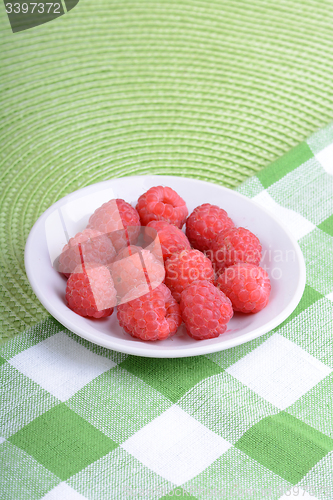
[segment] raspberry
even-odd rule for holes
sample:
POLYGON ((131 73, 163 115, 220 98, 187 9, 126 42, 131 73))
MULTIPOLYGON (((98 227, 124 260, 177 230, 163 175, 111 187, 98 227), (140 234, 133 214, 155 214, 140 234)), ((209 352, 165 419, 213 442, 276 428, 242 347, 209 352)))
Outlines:
POLYGON ((182 291, 192 282, 198 280, 206 280, 213 283, 214 279, 214 272, 211 261, 201 252, 197 250, 185 250, 180 253, 172 255, 165 263, 165 270, 166 274, 165 279, 165 283, 171 291, 174 298, 179 302, 182 291))
POLYGON ((150 251, 139 247, 131 246, 122 249, 110 267, 115 287, 117 291, 118 299, 118 303, 122 303, 125 301, 132 300, 140 295, 148 294, 150 285, 154 289, 164 281, 165 273, 163 262, 159 261, 150 251), (130 297, 124 297, 130 293, 130 297))
POLYGON ((179 253, 183 250, 190 250, 191 248, 190 244, 185 234, 177 227, 164 221, 152 221, 148 223, 147 227, 150 227, 157 231, 160 243, 162 250, 164 260, 168 259, 171 255, 175 253, 179 253))
POLYGON ((111 242, 107 236, 93 229, 86 229, 81 233, 77 233, 74 237, 69 239, 68 243, 64 247, 59 257, 59 265, 58 270, 67 277, 74 272, 75 268, 80 265, 82 260, 91 264, 106 265, 112 262, 116 254, 116 252, 111 242))
POLYGON ((163 283, 154 290, 149 293, 129 302, 119 305, 117 309, 117 316, 120 325, 128 333, 132 336, 144 340, 161 340, 169 337, 175 334, 181 323, 181 318, 179 306, 173 298, 169 289, 163 283))
POLYGON ((192 246, 203 252, 210 249, 211 245, 217 234, 224 230, 236 226, 228 216, 227 212, 217 206, 206 203, 195 208, 186 221, 186 234, 192 246))
POLYGON ((207 254, 211 252, 211 258, 216 272, 224 270, 225 267, 228 267, 240 262, 245 262, 258 265, 261 259, 261 252, 262 248, 259 239, 251 232, 244 228, 240 227, 225 230, 218 234, 207 254))
POLYGON ((139 235, 140 227, 140 220, 139 215, 135 209, 128 203, 121 199, 112 199, 104 204, 96 210, 91 216, 87 227, 96 229, 110 238, 117 252, 118 251, 128 244, 135 244, 139 235))
POLYGON ((260 267, 247 263, 239 263, 227 268, 226 268, 217 280, 217 287, 228 296, 232 303, 234 311, 246 313, 256 313, 263 309, 267 305, 271 289, 270 281, 267 272, 260 267))
POLYGON ((181 229, 186 219, 188 212, 185 201, 172 189, 169 187, 156 186, 151 188, 145 193, 139 197, 136 208, 140 216, 141 223, 144 227, 151 221, 155 220, 158 221, 162 220, 174 225, 181 229))
POLYGON ((206 280, 200 280, 190 284, 181 294, 180 307, 182 318, 185 324, 188 335, 194 339, 199 340, 215 338, 226 331, 228 322, 233 317, 233 312, 231 303, 224 293, 219 290, 211 283, 206 280))
POLYGON ((104 266, 90 268, 82 270, 82 266, 78 266, 67 281, 66 296, 68 307, 81 316, 87 317, 100 318, 110 316, 113 312, 113 308, 116 304, 116 291, 108 269, 104 266))

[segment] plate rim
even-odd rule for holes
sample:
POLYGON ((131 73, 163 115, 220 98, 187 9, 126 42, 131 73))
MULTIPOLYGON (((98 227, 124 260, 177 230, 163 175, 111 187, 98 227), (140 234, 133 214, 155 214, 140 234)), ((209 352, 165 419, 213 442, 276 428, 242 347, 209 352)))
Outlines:
POLYGON ((29 283, 38 299, 49 314, 67 329, 92 343, 118 352, 141 357, 164 358, 172 358, 196 356, 219 352, 251 341, 267 333, 287 319, 300 302, 305 288, 306 280, 306 268, 303 254, 296 239, 289 229, 284 226, 274 214, 252 199, 230 188, 211 182, 184 176, 179 176, 151 174, 145 175, 123 176, 91 184, 66 195, 46 209, 39 217, 30 230, 25 246, 24 259, 25 268, 29 283), (300 278, 295 292, 291 301, 279 314, 263 325, 234 339, 225 340, 221 345, 217 343, 209 344, 209 340, 200 341, 200 353, 197 347, 177 347, 177 349, 150 350, 145 346, 152 343, 142 341, 126 347, 118 346, 114 338, 110 337, 103 341, 93 338, 93 335, 76 325, 69 319, 64 322, 62 316, 53 305, 44 298, 40 291, 29 263, 29 257, 32 247, 34 236, 38 229, 41 222, 46 219, 49 213, 65 203, 76 194, 95 189, 98 185, 102 189, 107 185, 126 179, 140 179, 147 178, 158 181, 162 184, 169 179, 185 179, 200 184, 204 183, 232 193, 237 196, 254 204, 272 218, 289 237, 297 254, 297 261, 300 271, 300 278), (201 342, 208 342, 208 344, 201 344, 201 342))

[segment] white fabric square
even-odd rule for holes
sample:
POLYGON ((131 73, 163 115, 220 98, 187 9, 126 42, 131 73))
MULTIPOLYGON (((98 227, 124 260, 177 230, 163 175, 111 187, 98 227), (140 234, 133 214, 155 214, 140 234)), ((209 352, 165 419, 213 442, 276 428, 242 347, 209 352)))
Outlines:
POLYGON ((333 175, 333 143, 332 143, 326 147, 315 155, 316 158, 328 174, 333 175))
POLYGON ((93 379, 116 365, 112 360, 103 357, 92 352, 68 337, 64 332, 60 332, 52 336, 22 352, 10 359, 9 363, 38 384, 61 401, 65 401, 93 379))
POLYGON ((274 334, 261 345, 231 366, 226 371, 245 385, 275 406, 283 410, 292 404, 328 375, 331 373, 331 369, 298 346, 279 334, 274 334))
POLYGON ((0 444, 2 444, 5 440, 6 442, 6 438, 0 436, 0 444))
POLYGON ((45 495, 41 500, 86 500, 86 497, 85 497, 73 489, 68 485, 64 482, 62 482, 59 484, 45 495))
POLYGON ((332 292, 327 295, 326 296, 327 299, 333 302, 333 292, 332 292))
POLYGON ((120 446, 157 474, 178 486, 198 475, 231 447, 231 444, 191 417, 177 406, 173 406, 144 427, 120 446))
POLYGON ((263 191, 251 199, 257 203, 265 209, 269 211, 292 233, 297 240, 301 238, 317 227, 311 222, 298 213, 293 210, 283 207, 276 202, 270 195, 267 191, 263 191))

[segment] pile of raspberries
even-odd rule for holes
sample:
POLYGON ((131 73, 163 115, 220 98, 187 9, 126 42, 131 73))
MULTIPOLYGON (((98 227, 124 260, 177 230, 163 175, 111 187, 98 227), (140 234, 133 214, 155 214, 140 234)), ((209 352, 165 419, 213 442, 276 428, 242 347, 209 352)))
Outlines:
POLYGON ((262 248, 259 239, 248 229, 237 227, 225 211, 217 206, 206 203, 195 208, 189 216, 185 201, 170 187, 157 186, 151 188, 138 199, 136 209, 122 199, 114 199, 104 204, 91 215, 87 228, 69 240, 59 257, 58 270, 67 277, 66 300, 69 308, 81 316, 92 318, 105 318, 112 314, 116 305, 119 324, 130 336, 146 341, 161 340, 174 335, 183 321, 188 335, 197 340, 216 338, 227 330, 227 325, 235 312, 250 314, 257 313, 267 305, 271 288, 268 274, 259 266, 262 248), (154 250, 158 246, 151 244, 145 248, 136 245, 143 225, 147 233, 158 235, 160 258, 154 250), (185 223, 186 231, 181 231, 185 223))

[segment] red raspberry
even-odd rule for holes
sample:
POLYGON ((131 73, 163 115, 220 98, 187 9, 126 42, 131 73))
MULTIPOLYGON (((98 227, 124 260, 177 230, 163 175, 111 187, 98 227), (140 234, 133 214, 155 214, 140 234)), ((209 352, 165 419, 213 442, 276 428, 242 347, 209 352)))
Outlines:
POLYGON ((182 321, 181 318, 179 306, 173 298, 169 289, 163 283, 154 290, 149 293, 129 302, 119 305, 117 309, 117 316, 120 325, 128 333, 132 336, 144 340, 161 340, 169 337, 175 334, 182 321))
POLYGON ((169 187, 156 186, 151 188, 139 198, 136 208, 140 216, 141 223, 144 227, 151 221, 155 220, 158 221, 162 220, 174 225, 181 229, 185 221, 188 214, 188 210, 185 202, 174 190, 169 187))
POLYGON ((165 283, 171 291, 174 298, 179 302, 182 291, 191 283, 197 280, 206 280, 213 283, 214 279, 214 272, 211 261, 201 252, 197 250, 185 250, 180 253, 172 255, 165 263, 165 283))
POLYGON ((271 287, 270 281, 267 272, 260 267, 247 263, 239 263, 225 269, 223 273, 219 277, 217 281, 217 287, 228 296, 232 303, 234 311, 246 313, 256 313, 263 309, 268 303, 271 287))
POLYGON ((77 233, 74 237, 69 239, 68 243, 64 247, 59 257, 59 266, 58 270, 67 277, 74 272, 75 268, 83 262, 100 265, 106 265, 112 262, 116 254, 116 252, 111 242, 107 236, 93 229, 85 229, 83 232, 77 233))
POLYGON ((226 331, 228 322, 233 317, 233 312, 231 303, 224 293, 219 290, 212 284, 205 280, 192 282, 181 294, 180 307, 182 318, 185 324, 188 335, 194 339, 199 340, 215 338, 226 331))
POLYGON ((262 248, 259 239, 250 231, 244 228, 240 227, 225 230, 218 234, 211 246, 211 250, 207 251, 207 255, 211 252, 211 258, 216 272, 224 270, 225 267, 228 267, 240 262, 245 262, 258 265, 261 259, 261 252, 262 248))
POLYGON ((116 304, 116 291, 109 271, 107 267, 103 266, 82 270, 82 266, 78 266, 68 279, 66 290, 66 298, 68 307, 81 316, 87 317, 100 318, 110 316, 113 312, 113 308, 116 304))
POLYGON ((110 238, 117 252, 118 250, 131 243, 135 245, 140 231, 140 220, 139 215, 136 210, 128 203, 121 199, 114 199, 105 203, 94 212, 91 216, 87 227, 96 229, 110 238))
POLYGON ((135 246, 129 246, 121 250, 113 263, 110 267, 113 280, 118 296, 118 303, 134 299, 149 292, 151 286, 153 290, 164 281, 165 273, 163 262, 158 260, 153 253, 146 249, 135 246))
POLYGON ((183 250, 190 250, 191 248, 190 244, 185 234, 177 227, 164 221, 152 221, 148 223, 147 227, 150 227, 157 231, 160 243, 162 250, 164 260, 168 259, 171 255, 175 253, 179 253, 183 250))
POLYGON ((206 203, 195 208, 186 221, 186 234, 192 246, 203 252, 210 249, 211 245, 217 234, 224 230, 236 226, 228 216, 227 212, 215 205, 213 205, 206 203))

